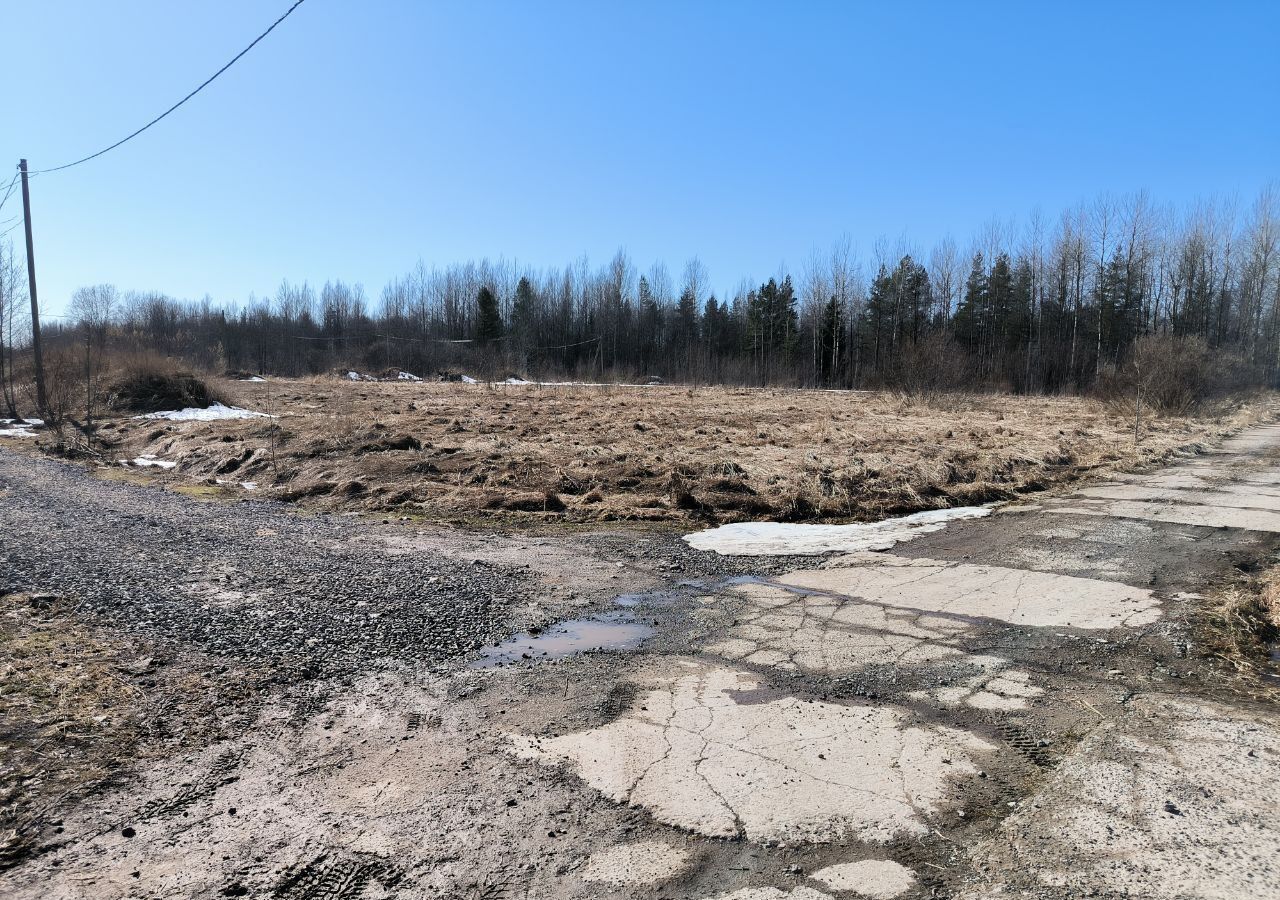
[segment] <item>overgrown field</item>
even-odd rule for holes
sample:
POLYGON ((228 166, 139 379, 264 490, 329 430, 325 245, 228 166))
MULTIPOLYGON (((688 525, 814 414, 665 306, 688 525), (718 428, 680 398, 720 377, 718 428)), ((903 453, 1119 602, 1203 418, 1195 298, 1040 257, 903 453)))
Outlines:
POLYGON ((223 384, 239 405, 279 416, 273 419, 172 422, 116 417, 101 431, 100 462, 113 466, 148 454, 177 468, 138 467, 138 475, 182 484, 189 491, 305 502, 314 505, 458 521, 489 517, 578 521, 634 520, 651 521, 763 519, 812 520, 867 519, 916 510, 977 503, 1041 490, 1099 470, 1137 467, 1206 442, 1263 416, 1266 403, 1235 404, 1208 418, 1144 417, 1136 447, 1133 418, 1091 399, 996 396, 947 396, 927 402, 892 394, 716 388, 501 385, 445 383, 354 383, 328 379, 223 384))

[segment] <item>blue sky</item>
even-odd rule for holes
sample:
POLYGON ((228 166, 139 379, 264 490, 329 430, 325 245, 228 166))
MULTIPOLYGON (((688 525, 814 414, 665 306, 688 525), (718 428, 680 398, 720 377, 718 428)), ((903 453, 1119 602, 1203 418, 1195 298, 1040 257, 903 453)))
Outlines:
MULTIPOLYGON (((500 256, 539 266, 564 264, 584 253, 601 265, 622 245, 642 269, 662 258, 677 275, 686 257, 700 255, 721 293, 746 276, 760 280, 847 233, 865 261, 878 235, 926 247, 948 233, 962 244, 992 216, 1024 218, 1037 205, 1049 213, 1100 193, 1148 189, 1158 201, 1185 203, 1210 195, 1239 195, 1243 202, 1280 174, 1280 4, 948 3, 534 3, 308 0, 280 28, 193 101, 136 140, 92 163, 32 180, 41 298, 54 313, 78 285, 102 282, 228 303, 274 291, 281 279, 361 281, 371 295, 411 266, 500 256)), ((0 76, 6 88, 0 154, 6 168, 25 155, 34 170, 76 159, 124 136, 171 104, 223 64, 286 8, 289 0, 43 0, 7 4, 0 76)), ((15 196, 0 214, 1 223, 19 210, 15 196)))

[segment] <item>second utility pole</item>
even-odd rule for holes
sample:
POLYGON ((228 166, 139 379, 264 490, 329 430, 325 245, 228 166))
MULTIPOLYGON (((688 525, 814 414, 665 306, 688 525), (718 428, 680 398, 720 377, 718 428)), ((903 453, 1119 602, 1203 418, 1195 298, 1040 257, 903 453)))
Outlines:
POLYGON ((21 182, 24 217, 26 252, 31 310, 31 324, 36 390, 36 399, 37 409, 41 416, 47 418, 47 404, 43 364, 33 247, 32 226, 28 185, 27 160, 21 159, 19 163, 21 182))

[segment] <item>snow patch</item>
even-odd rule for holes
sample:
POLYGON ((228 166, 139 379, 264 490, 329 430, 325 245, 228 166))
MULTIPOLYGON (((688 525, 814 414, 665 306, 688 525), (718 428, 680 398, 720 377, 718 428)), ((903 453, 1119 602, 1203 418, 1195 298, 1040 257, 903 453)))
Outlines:
POLYGON ((139 419, 180 421, 207 421, 245 419, 265 417, 274 418, 268 414, 235 407, 229 407, 219 403, 215 403, 206 408, 189 407, 181 410, 157 412, 133 417, 139 419))
POLYGON ((459 380, 463 383, 470 384, 478 384, 479 382, 475 379, 469 376, 465 375, 461 375, 459 380))
POLYGON ((504 380, 503 384, 514 385, 530 385, 535 383, 519 378, 513 376, 504 380))
POLYGON ((34 429, 43 425, 43 419, 30 418, 22 421, 10 419, 0 419, 0 437, 9 437, 16 438, 35 437, 34 429))
POLYGON ((775 555, 817 555, 832 552, 882 551, 925 534, 942 530, 952 520, 978 518, 990 515, 992 508, 984 506, 931 510, 877 522, 836 525, 759 522, 734 523, 686 535, 682 538, 696 549, 716 552, 722 555, 758 556, 775 555))
POLYGON ((133 465, 140 467, 154 467, 164 469, 171 469, 176 468, 177 462, 158 459, 154 454, 146 454, 135 458, 131 461, 133 465))
POLYGON ((260 376, 255 375, 245 378, 238 380, 249 383, 262 383, 266 381, 266 379, 260 376))
POLYGON ((420 382, 424 379, 420 377, 405 371, 398 371, 396 376, 397 380, 416 382, 420 382))

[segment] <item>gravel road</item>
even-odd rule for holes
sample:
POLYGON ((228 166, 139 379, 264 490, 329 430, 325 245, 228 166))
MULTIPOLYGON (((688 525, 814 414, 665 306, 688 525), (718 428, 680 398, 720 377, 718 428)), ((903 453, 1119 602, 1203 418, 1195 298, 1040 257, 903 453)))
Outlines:
POLYGON ((158 489, 101 480, 76 467, 0 452, 0 595, 21 591, 55 593, 71 601, 86 618, 155 638, 177 641, 211 653, 278 667, 281 676, 329 676, 365 670, 374 658, 407 658, 434 661, 460 656, 501 635, 505 610, 529 581, 519 568, 433 554, 390 554, 356 541, 371 528, 364 520, 339 516, 305 516, 278 504, 247 501, 233 504, 201 503, 158 489))

